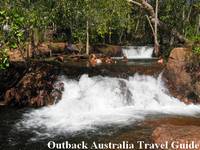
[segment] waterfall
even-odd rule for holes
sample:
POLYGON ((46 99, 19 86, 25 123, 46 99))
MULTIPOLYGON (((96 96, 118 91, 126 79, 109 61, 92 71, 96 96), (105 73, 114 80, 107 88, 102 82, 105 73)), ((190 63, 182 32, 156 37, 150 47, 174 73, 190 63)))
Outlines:
POLYGON ((153 51, 153 47, 143 46, 127 46, 129 47, 124 47, 123 50, 123 54, 129 59, 135 59, 148 58, 152 58, 153 51))
POLYGON ((21 129, 34 131, 41 135, 47 135, 51 136, 62 133, 71 133, 82 130, 93 129, 97 126, 101 126, 109 124, 119 124, 121 125, 133 123, 136 121, 144 119, 146 115, 163 114, 190 115, 194 115, 200 112, 200 107, 196 105, 187 105, 181 102, 177 99, 169 95, 160 77, 156 78, 151 76, 137 75, 132 76, 127 79, 107 77, 98 76, 94 77, 88 77, 88 75, 82 75, 78 81, 62 77, 61 80, 64 82, 65 90, 61 101, 54 105, 31 111, 26 113, 21 121, 16 125, 21 129), (38 128, 42 128, 42 131, 38 131, 38 128))

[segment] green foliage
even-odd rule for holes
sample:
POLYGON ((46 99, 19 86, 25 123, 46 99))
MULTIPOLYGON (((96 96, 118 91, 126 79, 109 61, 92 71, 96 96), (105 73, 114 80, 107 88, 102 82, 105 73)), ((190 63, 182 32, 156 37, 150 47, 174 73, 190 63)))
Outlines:
POLYGON ((193 41, 200 41, 200 35, 191 35, 189 39, 193 41))
MULTIPOLYGON (((86 39, 86 23, 88 20, 89 24, 90 42, 104 42, 106 38, 112 39, 110 40, 117 39, 119 44, 123 38, 131 43, 135 39, 137 43, 147 44, 151 43, 153 38, 151 29, 145 16, 147 13, 137 6, 132 5, 125 0, 2 0, 0 3, 0 41, 5 47, 14 49, 18 48, 22 50, 24 47, 25 43, 34 43, 36 39, 34 37, 36 30, 45 33, 49 31, 58 32, 58 29, 63 30, 59 37, 55 37, 57 41, 65 41, 70 39, 74 42, 80 42, 85 43, 86 39), (6 26, 8 29, 4 29, 6 26)), ((159 2, 159 19, 172 28, 176 28, 183 35, 192 40, 199 41, 200 39, 200 35, 198 20, 200 17, 200 0, 194 0, 190 1, 186 0, 164 0, 159 2)), ((155 0, 147 0, 148 3, 155 7, 155 0)), ((168 34, 168 39, 171 39, 172 35, 168 34)), ((163 35, 161 33, 160 38, 161 39, 163 35)), ((159 32, 162 33, 160 28, 159 32)))
POLYGON ((0 29, 1 39, 1 45, 2 43, 4 48, 1 48, 0 51, 0 69, 4 69, 9 66, 9 62, 7 54, 8 49, 11 48, 15 49, 19 47, 25 40, 25 36, 24 35, 25 31, 24 30, 23 25, 25 18, 18 13, 17 10, 12 10, 12 11, 4 9, 5 10, 0 10, 0 23, 2 26, 1 31, 0 29))
POLYGON ((200 55, 200 47, 193 46, 193 48, 192 49, 194 54, 200 55))
POLYGON ((83 0, 63 0, 59 1, 56 1, 53 10, 53 22, 60 28, 70 29, 72 31, 72 35, 75 42, 80 41, 84 42, 86 39, 86 22, 89 21, 90 34, 92 38, 91 37, 92 40, 97 38, 97 36, 102 37, 100 38, 105 38, 105 35, 114 33, 113 32, 113 31, 118 30, 122 30, 127 29, 127 25, 130 20, 131 7, 127 1, 121 0, 83 0))
MULTIPOLYGON (((30 0, 29 1, 25 0, 5 0, 0 2, 0 43, 7 49, 18 49, 21 51, 25 50, 26 48, 25 46, 27 42, 31 42, 34 37, 34 29, 36 28, 40 29, 41 28, 45 28, 49 23, 49 12, 48 14, 49 5, 47 1, 39 0, 34 1, 30 0)), ((5 48, 0 50, 1 55, 1 59, 0 63, 2 69, 9 65, 8 64, 8 59, 6 56, 5 48)))
MULTIPOLYGON (((180 34, 184 36, 189 40, 194 42, 196 41, 200 41, 200 23, 199 25, 200 19, 200 1, 198 0, 163 0, 165 1, 160 1, 159 6, 159 19, 167 25, 168 25, 169 29, 176 29, 180 34)), ((164 39, 162 45, 163 43, 168 47, 163 49, 163 54, 169 54, 172 49, 177 46, 178 41, 176 39, 172 38, 173 34, 167 34, 163 35, 164 31, 163 32, 161 27, 160 30, 159 28, 161 35, 160 33, 161 40, 164 39)), ((199 48, 193 48, 193 51, 196 55, 199 54, 199 48)))
POLYGON ((5 69, 8 67, 9 67, 9 62, 7 54, 8 49, 4 48, 0 49, 0 70, 5 69))

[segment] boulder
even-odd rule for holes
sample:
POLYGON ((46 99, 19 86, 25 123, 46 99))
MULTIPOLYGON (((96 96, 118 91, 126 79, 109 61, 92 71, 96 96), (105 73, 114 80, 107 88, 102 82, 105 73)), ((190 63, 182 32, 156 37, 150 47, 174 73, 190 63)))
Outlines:
POLYGON ((170 78, 172 82, 178 86, 178 88, 181 88, 185 86, 190 86, 191 82, 191 77, 189 73, 188 74, 185 67, 187 63, 187 56, 190 55, 190 50, 189 50, 186 48, 176 48, 174 49, 173 49, 169 57, 168 62, 166 67, 166 71, 165 74, 170 78))
POLYGON ((70 50, 73 52, 79 52, 83 50, 84 48, 85 50, 84 44, 79 43, 75 44, 71 44, 71 46, 69 43, 65 42, 61 42, 55 43, 57 42, 52 42, 48 44, 48 47, 51 51, 52 50, 53 53, 58 53, 67 52, 68 47, 70 47, 70 50))
POLYGON ((43 43, 39 44, 37 48, 37 52, 35 52, 39 54, 37 55, 45 55, 49 56, 50 55, 50 51, 49 44, 51 43, 48 42, 43 43))
POLYGON ((178 150, 189 149, 193 149, 200 150, 200 133, 199 135, 200 127, 198 126, 181 126, 167 125, 163 125, 159 127, 158 127, 153 131, 152 136, 152 141, 153 139, 154 143, 161 144, 168 142, 168 149, 174 149, 178 150), (181 148, 181 146, 188 146, 185 144, 192 146, 192 142, 193 143, 199 148, 181 148))
POLYGON ((57 53, 59 53, 64 52, 64 51, 66 47, 66 43, 65 42, 61 42, 55 43, 56 42, 53 43, 52 41, 51 44, 50 42, 48 46, 51 51, 52 49, 52 52, 57 53))
POLYGON ((174 48, 171 52, 167 63, 166 68, 163 74, 165 76, 163 76, 166 82, 168 87, 172 94, 174 96, 186 103, 191 103, 189 102, 196 103, 198 100, 198 96, 200 93, 195 89, 199 89, 200 87, 196 82, 194 79, 195 77, 188 71, 187 67, 191 60, 191 57, 193 54, 190 48, 174 48))
POLYGON ((121 46, 111 45, 106 44, 104 45, 97 45, 93 46, 93 53, 101 53, 107 56, 114 57, 119 57, 123 56, 122 46, 121 48, 121 46))

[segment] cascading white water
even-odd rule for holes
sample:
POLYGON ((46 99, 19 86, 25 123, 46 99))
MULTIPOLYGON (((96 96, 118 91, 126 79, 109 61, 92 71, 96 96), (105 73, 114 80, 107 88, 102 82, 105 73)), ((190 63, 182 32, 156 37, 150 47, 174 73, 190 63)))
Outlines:
POLYGON ((123 50, 123 54, 129 59, 133 59, 148 58, 152 58, 153 51, 153 47, 143 46, 126 46, 128 47, 124 47, 123 50))
POLYGON ((149 76, 136 75, 128 79, 124 79, 98 76, 90 78, 88 75, 82 75, 79 81, 67 79, 62 79, 65 85, 65 90, 61 101, 54 105, 29 112, 24 115, 23 119, 17 126, 20 128, 30 129, 42 135, 50 136, 58 134, 79 131, 85 129, 92 129, 98 126, 109 124, 129 124, 142 119, 148 114, 166 114, 189 115, 194 115, 200 113, 200 106, 194 105, 186 105, 175 98, 172 97, 167 94, 168 92, 165 88, 160 78, 156 78, 149 76), (43 128, 42 132, 38 131, 38 128, 43 128))

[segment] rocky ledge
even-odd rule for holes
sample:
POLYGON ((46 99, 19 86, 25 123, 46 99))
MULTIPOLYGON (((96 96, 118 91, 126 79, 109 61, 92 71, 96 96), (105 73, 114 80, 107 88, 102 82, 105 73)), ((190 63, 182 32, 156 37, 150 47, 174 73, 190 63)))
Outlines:
POLYGON ((3 71, 2 70, 0 74, 1 78, 0 81, 2 87, 0 93, 1 99, 3 99, 3 101, 1 101, 1 105, 11 105, 20 107, 27 106, 35 107, 39 107, 52 104, 61 99, 62 92, 61 92, 64 88, 64 87, 63 83, 55 83, 57 80, 60 70, 58 66, 42 62, 31 62, 27 63, 23 62, 13 62, 15 63, 11 63, 11 67, 7 70, 3 71))

